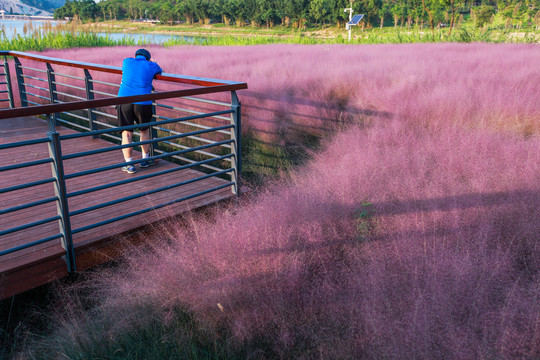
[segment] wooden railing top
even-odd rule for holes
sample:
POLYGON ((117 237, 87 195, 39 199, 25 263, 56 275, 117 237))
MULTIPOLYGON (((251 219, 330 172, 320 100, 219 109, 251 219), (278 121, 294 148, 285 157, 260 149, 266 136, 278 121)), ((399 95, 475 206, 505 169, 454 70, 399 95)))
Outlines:
MULTIPOLYGON (((97 64, 64 59, 56 58, 18 51, 0 51, 0 56, 12 56, 52 64, 78 68, 98 71, 122 75, 122 68, 120 67, 97 64)), ((237 90, 243 89, 247 89, 247 84, 242 82, 238 82, 215 79, 189 76, 176 74, 162 73, 161 75, 157 75, 155 79, 166 81, 203 86, 230 85, 237 86, 237 90)))
MULTIPOLYGON (((162 80, 177 83, 196 85, 203 86, 196 88, 158 92, 144 95, 140 95, 120 97, 112 97, 89 100, 55 104, 45 104, 43 105, 0 110, 0 119, 4 119, 25 116, 32 116, 101 107, 142 101, 153 100, 157 100, 175 97, 181 97, 247 89, 247 83, 180 75, 164 73, 156 76, 156 80, 162 80)), ((117 74, 122 74, 122 69, 118 67, 55 58, 28 53, 15 51, 0 51, 0 56, 10 56, 38 61, 46 63, 117 74)))

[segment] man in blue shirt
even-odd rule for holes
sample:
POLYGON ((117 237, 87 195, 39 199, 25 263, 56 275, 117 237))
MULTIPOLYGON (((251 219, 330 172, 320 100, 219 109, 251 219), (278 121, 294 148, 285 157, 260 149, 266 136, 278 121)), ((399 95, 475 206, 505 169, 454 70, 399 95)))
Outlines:
MULTIPOLYGON (((152 81, 155 76, 162 73, 162 69, 152 60, 149 52, 145 49, 138 49, 135 54, 135 58, 127 58, 123 60, 122 73, 122 79, 119 91, 117 96, 129 96, 146 94, 150 94, 152 90, 152 81)), ((122 104, 117 106, 119 126, 128 126, 136 123, 140 124, 147 123, 152 121, 152 101, 145 101, 129 104, 122 104)), ((133 131, 122 131, 122 145, 128 144, 132 144, 133 131)), ((150 140, 150 132, 148 127, 140 127, 141 141, 150 140)), ((123 155, 126 162, 132 161, 132 147, 127 147, 122 149, 123 155)), ((150 144, 141 145, 143 159, 149 157, 150 153, 150 144)), ((137 169, 132 165, 125 165, 122 170, 131 174, 135 173, 137 169)), ((148 160, 143 162, 138 165, 142 168, 155 164, 153 160, 148 160)))

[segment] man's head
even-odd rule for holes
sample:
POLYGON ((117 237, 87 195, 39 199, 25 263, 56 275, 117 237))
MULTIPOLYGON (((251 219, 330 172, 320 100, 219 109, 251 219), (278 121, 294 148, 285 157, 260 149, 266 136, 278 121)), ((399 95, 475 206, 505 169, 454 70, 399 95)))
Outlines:
POLYGON ((135 54, 136 58, 138 56, 143 56, 146 60, 150 60, 151 59, 151 55, 149 51, 145 49, 138 49, 135 54))

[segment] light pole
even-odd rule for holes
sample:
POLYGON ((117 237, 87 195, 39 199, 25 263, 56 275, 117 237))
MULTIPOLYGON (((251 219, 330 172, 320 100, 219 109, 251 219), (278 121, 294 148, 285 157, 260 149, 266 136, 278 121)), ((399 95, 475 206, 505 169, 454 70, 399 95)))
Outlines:
POLYGON ((346 8, 345 7, 344 12, 349 12, 349 22, 347 25, 346 23, 346 31, 347 29, 349 33, 348 36, 348 40, 350 43, 351 37, 351 31, 352 33, 351 25, 349 24, 351 22, 352 18, 353 11, 352 4, 352 0, 351 3, 350 8, 346 8))

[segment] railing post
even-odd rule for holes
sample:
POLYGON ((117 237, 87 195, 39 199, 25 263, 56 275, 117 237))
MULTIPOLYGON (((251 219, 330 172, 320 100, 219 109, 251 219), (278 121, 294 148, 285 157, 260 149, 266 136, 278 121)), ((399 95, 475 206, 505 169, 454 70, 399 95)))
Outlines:
POLYGON ((231 120, 234 127, 231 131, 231 135, 233 142, 231 150, 234 156, 233 165, 234 170, 232 176, 232 181, 235 183, 232 187, 232 192, 237 195, 240 195, 241 192, 240 187, 241 163, 241 104, 239 100, 235 91, 231 91, 231 109, 234 111, 231 115, 231 120))
POLYGON ((28 105, 26 94, 26 89, 25 89, 22 66, 18 58, 14 56, 15 69, 17 82, 19 91, 19 95, 22 107, 27 107, 28 105))
MULTIPOLYGON (((47 69, 47 77, 48 81, 49 93, 50 103, 54 105, 57 101, 56 86, 56 82, 53 67, 48 63, 46 63, 47 69)), ((49 114, 48 118, 49 126, 49 131, 54 131, 57 124, 58 113, 49 114)))
POLYGON ((10 108, 14 108, 15 107, 14 103, 14 99, 12 87, 9 65, 7 61, 7 56, 4 56, 4 72, 6 80, 6 84, 8 93, 10 108))
MULTIPOLYGON (((150 146, 150 156, 156 156, 155 149, 159 149, 159 143, 155 142, 157 143, 151 143, 150 146)), ((152 121, 156 121, 158 120, 156 116, 157 112, 157 108, 155 100, 153 101, 152 102, 152 112, 153 118, 152 116, 152 121)), ((155 129, 152 125, 150 128, 150 138, 152 139, 156 139, 158 138, 157 129, 155 129)), ((152 88, 152 93, 154 93, 156 89, 152 88)))
MULTIPOLYGON (((86 96, 87 100, 93 100, 94 98, 93 85, 92 78, 88 70, 84 69, 85 78, 85 82, 86 96)), ((89 128, 93 131, 97 130, 97 127, 95 123, 96 119, 96 116, 93 110, 93 108, 89 108, 88 110, 89 128)), ((98 135, 93 135, 93 138, 98 138, 98 135)))
POLYGON ((51 141, 49 143, 49 154, 53 161, 51 164, 53 177, 55 178, 55 193, 58 199, 57 204, 57 213, 61 218, 59 221, 60 230, 63 236, 62 246, 66 251, 66 260, 68 272, 75 272, 76 268, 75 257, 68 206, 66 185, 65 182, 64 171, 59 133, 50 131, 47 134, 51 141))

